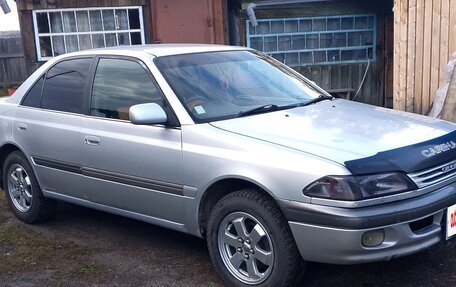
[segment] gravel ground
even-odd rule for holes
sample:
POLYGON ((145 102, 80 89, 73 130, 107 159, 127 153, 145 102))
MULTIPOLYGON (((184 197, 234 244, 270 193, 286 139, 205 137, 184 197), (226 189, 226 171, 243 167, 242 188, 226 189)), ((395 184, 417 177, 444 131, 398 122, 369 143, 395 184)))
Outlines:
MULTIPOLYGON (((8 209, 3 192, 0 192, 0 286, 22 287, 37 286, 139 286, 223 286, 211 264, 204 240, 140 222, 60 202, 57 215, 53 220, 37 225, 27 225, 16 220, 8 209)), ((456 241, 437 246, 418 254, 388 262, 351 266, 343 266, 309 263, 301 285, 310 287, 341 286, 359 287, 390 286, 413 287, 426 286, 456 286, 456 272, 454 266, 456 255, 456 241)))

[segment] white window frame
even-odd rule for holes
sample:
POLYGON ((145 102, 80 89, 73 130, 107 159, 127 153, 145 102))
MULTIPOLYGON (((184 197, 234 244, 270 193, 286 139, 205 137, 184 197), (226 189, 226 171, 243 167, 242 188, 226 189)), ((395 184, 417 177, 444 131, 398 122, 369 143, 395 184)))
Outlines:
MULTIPOLYGON (((131 46, 131 33, 136 32, 140 32, 141 38, 141 44, 145 44, 144 22, 142 6, 121 6, 117 7, 102 7, 80 8, 52 9, 47 9, 33 10, 33 22, 34 28, 35 48, 38 61, 47 61, 53 57, 42 57, 41 54, 40 37, 50 37, 52 54, 54 57, 54 50, 52 36, 63 36, 65 48, 65 51, 67 51, 65 36, 74 35, 78 36, 81 35, 90 35, 92 47, 93 49, 93 39, 92 35, 100 34, 104 36, 104 42, 106 47, 106 38, 105 34, 116 34, 116 38, 117 46, 119 46, 118 35, 120 33, 128 33, 131 46), (127 10, 127 20, 128 18, 128 9, 138 9, 139 13, 140 29, 130 29, 130 24, 128 20, 128 30, 107 30, 97 31, 79 32, 77 28, 77 22, 76 25, 76 32, 68 32, 52 33, 49 12, 74 12, 76 17, 76 11, 87 11, 100 10, 98 11, 112 10, 115 15, 115 10, 127 10), (49 24, 49 33, 38 33, 37 13, 47 13, 47 16, 49 24)), ((89 27, 90 31, 92 28, 90 24, 90 15, 89 17, 89 27)), ((62 18, 62 27, 64 26, 63 17, 62 18)), ((79 36, 78 39, 78 48, 80 51, 79 44, 79 36)))

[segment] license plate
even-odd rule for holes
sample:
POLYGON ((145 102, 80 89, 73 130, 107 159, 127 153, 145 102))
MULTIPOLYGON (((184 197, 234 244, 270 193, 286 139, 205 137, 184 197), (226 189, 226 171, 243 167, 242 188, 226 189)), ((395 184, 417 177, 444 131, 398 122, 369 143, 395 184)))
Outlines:
POLYGON ((447 210, 446 232, 446 239, 448 239, 455 235, 456 235, 456 205, 452 205, 454 206, 450 206, 447 210))

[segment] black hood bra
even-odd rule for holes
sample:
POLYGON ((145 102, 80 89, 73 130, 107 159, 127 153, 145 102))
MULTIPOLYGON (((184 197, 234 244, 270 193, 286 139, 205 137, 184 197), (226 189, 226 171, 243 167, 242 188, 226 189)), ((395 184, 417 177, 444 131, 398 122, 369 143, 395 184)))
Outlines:
POLYGON ((346 167, 354 174, 363 174, 380 173, 394 171, 409 173, 420 171, 439 165, 444 164, 456 159, 456 130, 445 135, 423 142, 386 151, 380 152, 373 156, 345 162, 346 167))

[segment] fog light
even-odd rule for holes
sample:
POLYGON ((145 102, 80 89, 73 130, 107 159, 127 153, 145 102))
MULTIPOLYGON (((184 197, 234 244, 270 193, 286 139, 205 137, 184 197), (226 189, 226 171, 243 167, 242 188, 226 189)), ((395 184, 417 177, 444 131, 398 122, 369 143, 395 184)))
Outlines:
POLYGON ((371 231, 369 231, 363 234, 362 237, 362 245, 366 247, 375 247, 381 245, 384 241, 385 237, 385 233, 383 229, 379 230, 371 231))

